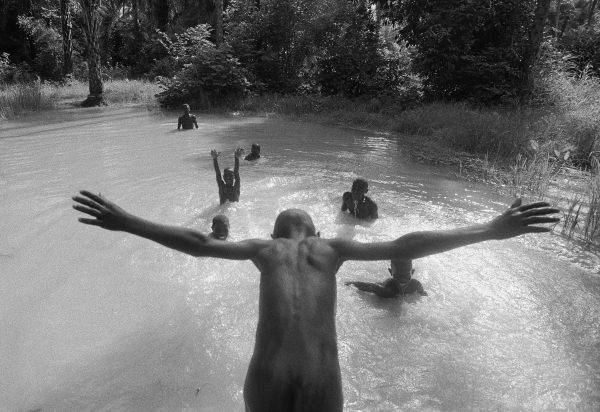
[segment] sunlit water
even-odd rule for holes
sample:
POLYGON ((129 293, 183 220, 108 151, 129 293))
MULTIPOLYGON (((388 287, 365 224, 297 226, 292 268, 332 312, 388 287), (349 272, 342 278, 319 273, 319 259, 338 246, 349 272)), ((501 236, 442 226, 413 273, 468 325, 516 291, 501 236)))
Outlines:
MULTIPOLYGON (((410 162, 401 144, 383 135, 264 118, 242 119, 199 116, 200 130, 175 132, 177 113, 158 115, 135 109, 72 110, 38 115, 0 124, 0 410, 7 411, 243 411, 242 386, 253 346, 256 323, 259 273, 250 262, 196 259, 124 233, 104 231, 78 223, 70 197, 83 187, 102 193, 131 212, 156 221, 208 231, 213 215, 224 212, 231 220, 231 240, 269 237, 276 214, 287 207, 301 207, 311 214, 323 237, 346 236, 362 241, 388 240, 411 231, 447 228, 484 221, 504 209, 509 200, 456 180, 450 171, 410 162), (221 167, 233 166, 233 150, 240 145, 248 150, 253 141, 262 144, 263 158, 255 163, 241 162, 242 194, 240 203, 219 206, 210 148, 221 150, 221 167), (370 194, 380 207, 380 219, 369 225, 340 215, 341 195, 359 175, 370 181, 370 194)), ((419 299, 381 300, 343 285, 348 280, 382 281, 387 275, 388 262, 348 262, 338 271, 337 325, 346 411, 502 411, 543 410, 596 411, 600 409, 600 263, 596 257, 551 234, 476 245, 415 261, 416 274, 430 295, 419 299)))

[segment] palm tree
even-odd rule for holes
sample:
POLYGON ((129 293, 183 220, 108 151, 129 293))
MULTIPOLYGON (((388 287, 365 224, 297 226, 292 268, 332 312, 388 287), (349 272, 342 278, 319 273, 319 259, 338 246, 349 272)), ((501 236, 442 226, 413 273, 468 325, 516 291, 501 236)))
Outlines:
POLYGON ((100 24, 99 13, 99 9, 101 4, 101 0, 80 0, 82 11, 83 26, 87 42, 87 54, 89 87, 89 95, 82 105, 87 106, 97 106, 105 104, 103 97, 103 86, 101 74, 99 35, 100 24))

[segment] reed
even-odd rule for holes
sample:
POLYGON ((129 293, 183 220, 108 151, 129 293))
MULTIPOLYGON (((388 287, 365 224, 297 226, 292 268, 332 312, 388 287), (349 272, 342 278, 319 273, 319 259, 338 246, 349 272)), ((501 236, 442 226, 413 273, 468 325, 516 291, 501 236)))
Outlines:
POLYGON ((0 119, 4 119, 13 118, 30 112, 53 108, 55 103, 47 86, 38 81, 27 83, 19 83, 4 85, 0 85, 0 119))

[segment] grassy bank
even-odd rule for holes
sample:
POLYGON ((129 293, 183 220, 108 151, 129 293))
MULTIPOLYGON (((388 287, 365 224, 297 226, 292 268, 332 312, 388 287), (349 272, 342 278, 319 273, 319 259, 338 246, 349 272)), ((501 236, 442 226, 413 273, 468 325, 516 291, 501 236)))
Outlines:
MULTIPOLYGON (((47 83, 37 82, 0 85, 0 119, 11 119, 27 113, 55 108, 66 105, 76 105, 84 100, 89 92, 87 83, 74 81, 64 84, 47 83)), ((158 107, 154 95, 160 90, 155 83, 144 81, 115 80, 104 82, 104 95, 106 102, 110 105, 116 105, 137 104, 152 108, 158 107)))

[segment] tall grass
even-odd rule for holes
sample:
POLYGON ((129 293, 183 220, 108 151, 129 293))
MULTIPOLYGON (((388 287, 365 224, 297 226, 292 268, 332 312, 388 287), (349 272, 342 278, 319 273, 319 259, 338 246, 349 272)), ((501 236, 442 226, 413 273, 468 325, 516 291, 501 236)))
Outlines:
POLYGON ((570 237, 582 239, 587 245, 600 245, 600 162, 596 157, 592 161, 592 168, 589 174, 583 194, 573 193, 566 198, 567 207, 563 210, 563 224, 562 233, 570 237))
MULTIPOLYGON (((89 91, 87 82, 73 81, 65 84, 44 83, 37 81, 35 82, 0 85, 0 119, 7 119, 17 117, 27 113, 55 108, 64 105, 76 105, 85 100, 89 91)), ((159 89, 158 85, 152 82, 137 80, 111 80, 104 82, 104 95, 106 102, 110 105, 124 105, 133 104, 142 105, 148 108, 154 108, 158 107, 155 96, 159 89)))
POLYGON ((29 112, 43 110, 52 108, 55 104, 55 100, 51 97, 51 93, 47 86, 38 81, 29 83, 19 83, 7 85, 0 85, 0 119, 4 119, 16 117, 29 112))

